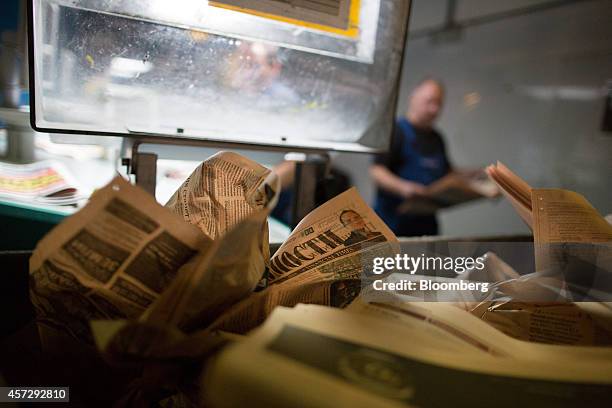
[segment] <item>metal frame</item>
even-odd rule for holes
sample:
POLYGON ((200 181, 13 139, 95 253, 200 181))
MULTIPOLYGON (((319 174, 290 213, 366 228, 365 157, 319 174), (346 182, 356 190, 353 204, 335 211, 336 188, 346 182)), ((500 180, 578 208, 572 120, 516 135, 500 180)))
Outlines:
MULTIPOLYGON (((298 162, 296 167, 295 188, 295 195, 293 219, 307 214, 314 206, 314 192, 321 173, 320 169, 322 165, 325 173, 329 162, 328 149, 320 148, 286 147, 263 144, 216 141, 183 137, 178 138, 167 135, 142 134, 133 132, 123 133, 81 130, 63 130, 38 127, 36 123, 36 105, 34 51, 34 0, 28 0, 27 5, 29 78, 30 92, 30 124, 33 129, 39 132, 105 136, 115 136, 124 137, 125 156, 122 163, 128 167, 128 173, 136 175, 136 183, 155 196, 155 184, 157 155, 152 153, 144 153, 139 151, 140 145, 144 144, 173 145, 180 145, 204 147, 237 148, 252 150, 258 150, 288 152, 296 151, 310 154, 314 153, 319 155, 316 160, 312 154, 303 162, 298 162)), ((396 90, 391 96, 391 109, 396 112, 400 93, 396 90)), ((408 24, 406 24, 401 46, 402 55, 408 38, 408 24)), ((398 76, 398 84, 402 77, 404 66, 404 57, 399 63, 398 76)), ((407 19, 409 19, 412 9, 412 0, 408 7, 407 19)), ((357 153, 377 153, 376 148, 369 152, 354 152, 357 153)), ((179 128, 176 133, 181 133, 179 128)), ((344 151, 340 149, 335 151, 344 151)))
MULTIPOLYGON (((127 128, 126 133, 84 130, 60 129, 39 127, 36 123, 36 98, 34 52, 34 0, 27 0, 27 15, 29 76, 30 96, 30 125, 37 132, 86 135, 105 136, 111 136, 129 138, 153 137, 159 140, 155 143, 168 144, 167 140, 171 140, 178 144, 188 143, 193 146, 211 147, 238 148, 250 150, 260 150, 290 152, 297 151, 306 153, 313 152, 321 153, 330 151, 330 149, 314 147, 306 147, 274 145, 254 143, 241 143, 183 137, 174 137, 170 134, 140 133, 131 131, 127 128)), ((345 150, 341 148, 332 151, 370 154, 384 152, 385 149, 372 149, 363 151, 353 150, 345 150)), ((391 109, 396 112, 400 93, 396 90, 391 95, 392 100, 391 109)), ((408 25, 407 23, 401 45, 402 55, 408 38, 408 25)), ((404 58, 402 58, 399 65, 398 74, 398 84, 402 77, 404 66, 404 58)), ((412 1, 410 1, 407 17, 409 19, 412 9, 412 1)), ((177 135, 181 130, 177 128, 177 135)))
POLYGON ((330 158, 328 154, 308 154, 303 157, 303 160, 295 160, 295 165, 294 190, 291 215, 291 227, 294 228, 316 205, 316 192, 319 182, 327 176, 330 169, 330 158))
MULTIPOLYGON (((176 146, 209 147, 244 149, 258 151, 268 151, 289 152, 283 148, 235 143, 205 141, 197 139, 176 138, 137 134, 124 138, 121 149, 122 165, 126 166, 128 174, 135 175, 136 183, 154 196, 156 187, 156 166, 158 154, 141 151, 141 145, 171 145, 176 146)), ((306 158, 302 160, 295 160, 297 165, 296 171, 296 191, 309 191, 311 180, 321 174, 320 171, 313 173, 308 166, 313 163, 319 164, 329 162, 329 157, 325 151, 313 150, 299 151, 306 154, 306 158), (302 165, 309 170, 301 170, 298 175, 297 168, 302 168, 302 165), (306 183, 305 187, 300 187, 302 183, 306 183)), ((299 205, 301 207, 308 207, 307 203, 311 201, 304 196, 299 205)), ((314 207, 314 193, 313 195, 313 205, 308 209, 299 212, 307 211, 304 215, 314 207)))

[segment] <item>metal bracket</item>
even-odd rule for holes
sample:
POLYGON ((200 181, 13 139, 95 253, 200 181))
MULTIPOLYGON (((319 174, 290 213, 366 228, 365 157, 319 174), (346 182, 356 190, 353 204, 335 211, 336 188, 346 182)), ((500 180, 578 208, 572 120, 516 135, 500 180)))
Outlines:
POLYGON ((141 141, 128 138, 124 138, 122 148, 122 165, 127 166, 127 174, 134 174, 136 184, 155 197, 156 187, 157 163, 158 155, 154 153, 148 153, 140 152, 139 148, 142 143, 141 141), (130 157, 125 157, 129 154, 130 157))
POLYGON ((18 163, 30 163, 35 161, 35 133, 30 126, 28 113, 17 109, 0 107, 0 119, 6 124, 6 148, 5 152, 0 158, 7 161, 18 163))
POLYGON ((329 169, 330 158, 328 154, 301 154, 291 153, 285 156, 285 160, 290 160, 295 162, 294 192, 293 197, 291 220, 292 227, 296 226, 302 218, 315 208, 317 187, 320 181, 326 177, 329 169))
MULTIPOLYGON (((121 149, 122 165, 127 166, 127 173, 135 175, 135 183, 155 197, 157 165, 158 154, 153 153, 139 152, 140 144, 217 147, 218 144, 207 141, 184 139, 171 139, 148 135, 134 135, 134 137, 124 137, 121 149)), ((284 159, 296 162, 294 185, 294 194, 291 220, 294 227, 308 212, 315 208, 317 187, 320 181, 327 177, 329 170, 330 157, 327 153, 313 152, 306 153, 288 153, 284 159)), ((275 150, 273 149, 263 148, 252 146, 252 150, 275 150)), ((238 145, 236 147, 246 148, 238 145)))

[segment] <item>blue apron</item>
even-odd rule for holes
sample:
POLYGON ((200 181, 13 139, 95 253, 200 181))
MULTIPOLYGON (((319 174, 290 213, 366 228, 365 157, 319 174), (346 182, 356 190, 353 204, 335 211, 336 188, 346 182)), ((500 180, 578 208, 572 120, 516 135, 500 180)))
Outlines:
MULTIPOLYGON (((397 169, 390 169, 395 174, 404 179, 426 185, 430 184, 444 176, 448 171, 449 166, 444 152, 437 152, 428 155, 419 153, 416 147, 416 134, 412 126, 406 119, 402 118, 397 121, 402 139, 401 148, 401 162, 397 169)), ((396 208, 402 203, 403 199, 379 189, 375 206, 375 210, 387 225, 399 236, 437 235, 437 223, 435 215, 399 215, 396 208)))

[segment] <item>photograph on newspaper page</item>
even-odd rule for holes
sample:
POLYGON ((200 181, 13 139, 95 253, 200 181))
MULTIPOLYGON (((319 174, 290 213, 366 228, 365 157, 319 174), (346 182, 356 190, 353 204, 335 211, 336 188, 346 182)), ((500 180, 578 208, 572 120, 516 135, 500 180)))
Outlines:
POLYGON ((353 187, 325 203, 306 215, 271 259, 269 283, 274 284, 290 281, 293 283, 332 279, 359 278, 363 272, 371 269, 373 257, 392 256, 399 252, 399 242, 393 233, 360 196, 357 189, 353 187))

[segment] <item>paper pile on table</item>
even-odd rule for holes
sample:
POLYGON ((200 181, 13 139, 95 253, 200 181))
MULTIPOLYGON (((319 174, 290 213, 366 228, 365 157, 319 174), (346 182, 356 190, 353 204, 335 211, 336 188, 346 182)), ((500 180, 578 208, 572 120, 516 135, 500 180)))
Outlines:
POLYGON ((66 205, 75 204, 85 198, 78 192, 78 183, 62 163, 50 159, 29 164, 19 164, 0 162, 0 198, 25 202, 32 204, 57 205, 66 205))

